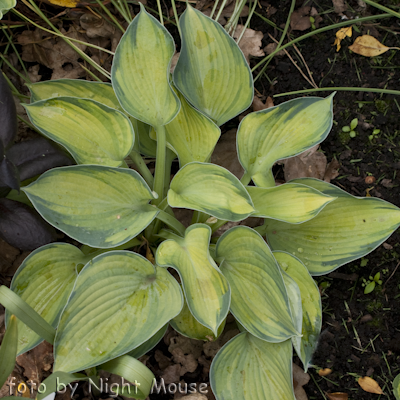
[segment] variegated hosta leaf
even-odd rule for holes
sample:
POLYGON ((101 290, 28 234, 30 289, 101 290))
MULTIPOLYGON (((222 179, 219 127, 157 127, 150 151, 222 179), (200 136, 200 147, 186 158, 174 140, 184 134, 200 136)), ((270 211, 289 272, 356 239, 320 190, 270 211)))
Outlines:
POLYGON ((166 267, 171 267, 177 270, 181 278, 186 300, 189 308, 191 312, 198 322, 211 330, 218 337, 218 328, 223 322, 229 310, 230 300, 230 289, 227 281, 211 257, 208 250, 211 234, 211 230, 206 224, 195 224, 187 228, 184 239, 173 234, 174 238, 164 241, 158 248, 156 255, 156 263, 161 266, 166 267))
POLYGON ((161 341, 164 336, 166 332, 168 327, 168 323, 164 326, 149 339, 140 345, 130 352, 127 354, 130 356, 137 359, 139 358, 148 352, 152 349, 161 341))
POLYGON ((303 364, 305 371, 309 367, 312 356, 317 346, 317 341, 320 333, 322 321, 322 308, 319 290, 315 282, 304 265, 295 257, 285 252, 276 251, 272 253, 282 269, 288 275, 296 282, 300 291, 302 312, 302 325, 301 329, 302 337, 293 337, 292 340, 297 353, 303 364))
POLYGON ((137 347, 155 334, 171 319, 179 313, 183 304, 181 291, 179 285, 166 269, 156 267, 143 257, 135 253, 126 251, 112 251, 97 257, 85 266, 79 275, 69 301, 62 314, 55 341, 54 351, 55 357, 54 371, 74 372, 92 367, 106 362, 128 352, 137 347))
POLYGON ((247 115, 241 122, 237 135, 237 144, 239 159, 241 164, 257 186, 264 187, 275 186, 271 170, 275 161, 294 156, 323 141, 327 136, 332 126, 333 114, 332 108, 333 100, 333 94, 325 99, 316 97, 306 97, 288 101, 274 107, 247 115))
POLYGON ((173 75, 174 83, 179 90, 191 104, 216 122, 218 126, 228 121, 249 107, 253 98, 253 81, 251 72, 243 54, 236 43, 226 32, 219 23, 209 18, 188 4, 186 10, 182 15, 179 21, 182 32, 182 46, 180 56, 173 75))
POLYGON ((99 102, 109 107, 123 111, 116 97, 111 84, 102 82, 96 82, 79 79, 59 79, 40 82, 28 85, 31 93, 31 104, 38 101, 58 97, 75 97, 89 99, 99 102))
POLYGON ((244 219, 254 212, 251 198, 242 184, 233 174, 224 168, 214 164, 201 163, 193 162, 185 166, 176 174, 171 183, 168 193, 168 202, 171 207, 186 208, 192 209, 204 212, 222 220, 239 221, 244 219))
MULTIPOLYGON (((177 94, 181 103, 181 107, 180 111, 174 120, 169 123, 166 127, 166 135, 167 141, 173 151, 178 155, 181 167, 193 161, 205 162, 208 161, 220 136, 220 130, 213 122, 191 106, 179 92, 177 94)), ((152 139, 156 140, 156 134, 153 129, 151 135, 152 139)))
POLYGON ((15 7, 16 5, 16 0, 0 0, 0 19, 2 19, 5 13, 7 13, 10 9, 15 7))
POLYGON ((121 245, 137 235, 148 226, 158 213, 156 208, 148 204, 154 197, 151 191, 143 179, 136 171, 102 166, 83 166, 76 166, 55 168, 44 173, 36 181, 22 189, 28 196, 33 205, 46 221, 80 242, 96 248, 109 248, 121 245))
POLYGON ((244 226, 239 226, 231 229, 222 235, 217 244, 216 253, 217 259, 220 263, 220 270, 228 281, 232 291, 231 312, 244 328, 253 335, 269 342, 281 342, 298 334, 292 320, 287 292, 280 269, 268 246, 259 234, 252 229, 244 226))
POLYGON ((105 105, 92 100, 69 97, 60 97, 44 100, 25 106, 29 117, 33 124, 46 136, 67 148, 79 164, 96 164, 112 166, 120 166, 125 158, 131 151, 134 140, 134 131, 128 118, 122 113, 105 105))
POLYGON ((141 4, 141 10, 128 27, 117 48, 112 67, 112 84, 117 97, 124 109, 135 118, 153 126, 160 126, 169 123, 179 111, 180 103, 169 83, 169 72, 170 62, 175 50, 175 46, 172 37, 168 32, 156 19, 146 12, 141 4))
POLYGON ((329 273, 342 265, 359 258, 369 253, 387 239, 400 224, 400 209, 393 205, 380 199, 370 197, 358 198, 351 195, 333 185, 316 179, 305 178, 291 181, 293 183, 300 183, 320 191, 325 194, 338 198, 329 204, 313 219, 297 225, 276 221, 268 221, 267 230, 267 239, 272 249, 285 251, 294 255, 300 259, 312 275, 321 275, 329 273))
POLYGON ((252 216, 275 219, 290 223, 300 223, 313 218, 330 202, 336 198, 331 197, 304 185, 291 183, 287 183, 279 186, 268 188, 262 188, 251 186, 246 188, 252 199, 256 212, 252 216))
MULTIPOLYGON (((216 339, 216 337, 210 329, 204 326, 197 321, 191 313, 187 305, 186 299, 184 301, 184 305, 180 314, 170 321, 171 327, 182 335, 197 340, 212 341, 216 339)), ((221 334, 225 326, 226 319, 224 319, 223 323, 219 326, 218 331, 218 336, 221 334)))
POLYGON ((278 400, 295 400, 292 379, 292 345, 290 340, 280 343, 269 343, 253 336, 249 333, 243 332, 233 338, 218 352, 211 365, 210 374, 210 383, 217 400, 278 400))
MULTIPOLYGON (((25 301, 51 325, 55 328, 57 327, 61 313, 67 302, 77 276, 77 266, 83 267, 90 258, 86 257, 78 248, 72 245, 64 243, 55 243, 41 247, 30 254, 23 262, 15 274, 11 284, 11 289, 25 301)), ((21 354, 31 349, 40 343, 43 339, 29 328, 25 324, 18 320, 18 354, 21 354)), ((9 319, 10 313, 6 310, 6 318, 9 319)))

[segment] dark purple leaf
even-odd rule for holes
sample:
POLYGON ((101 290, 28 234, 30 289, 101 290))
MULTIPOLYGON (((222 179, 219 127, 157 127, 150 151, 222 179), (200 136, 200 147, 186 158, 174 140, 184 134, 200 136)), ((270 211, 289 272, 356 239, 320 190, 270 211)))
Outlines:
POLYGON ((34 210, 22 203, 4 198, 0 198, 0 237, 14 247, 24 250, 33 250, 41 246, 55 241, 56 237, 56 233, 53 227, 46 223, 34 210))
POLYGON ((7 149, 12 143, 16 136, 17 130, 17 122, 16 107, 14 101, 13 96, 8 84, 1 71, 0 72, 0 140, 2 143, 4 149, 7 149))
POLYGON ((2 161, 0 163, 0 186, 3 187, 5 186, 18 191, 20 187, 19 182, 19 173, 17 167, 7 158, 3 157, 2 161))
POLYGON ((7 153, 7 158, 13 162, 17 167, 19 171, 21 181, 31 178, 55 167, 68 165, 72 165, 74 161, 50 142, 42 137, 18 143, 10 148, 7 153))

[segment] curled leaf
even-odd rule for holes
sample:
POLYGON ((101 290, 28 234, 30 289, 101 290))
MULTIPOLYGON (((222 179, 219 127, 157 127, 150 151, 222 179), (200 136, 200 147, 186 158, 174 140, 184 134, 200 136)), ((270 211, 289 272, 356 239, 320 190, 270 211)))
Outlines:
POLYGON ((369 35, 364 35, 356 38, 355 42, 348 48, 353 52, 367 57, 371 57, 379 55, 384 53, 391 48, 381 44, 378 40, 373 37, 369 35))
POLYGON ((342 28, 336 32, 336 37, 335 41, 333 45, 336 45, 337 47, 336 51, 339 51, 341 47, 341 42, 346 36, 351 37, 352 35, 352 26, 348 27, 346 27, 342 28))
POLYGON ((373 379, 367 376, 363 377, 358 378, 358 383, 364 391, 371 393, 380 394, 384 394, 384 393, 377 382, 373 379))

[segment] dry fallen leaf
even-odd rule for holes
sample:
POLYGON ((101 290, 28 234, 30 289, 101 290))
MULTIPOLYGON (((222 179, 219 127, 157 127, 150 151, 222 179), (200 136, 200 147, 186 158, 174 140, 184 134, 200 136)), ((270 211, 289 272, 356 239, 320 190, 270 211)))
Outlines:
POLYGON ((337 47, 336 51, 339 51, 341 47, 341 42, 347 35, 347 37, 351 37, 352 35, 352 26, 348 27, 342 28, 336 32, 336 37, 335 41, 333 45, 336 45, 337 47))
POLYGON ((379 55, 384 53, 391 48, 382 45, 378 40, 373 37, 369 35, 363 35, 358 37, 357 37, 353 45, 349 46, 349 49, 353 51, 354 53, 362 55, 367 57, 371 57, 379 55))
POLYGON ((212 155, 211 162, 215 164, 219 165, 227 169, 232 173, 239 179, 243 176, 244 172, 243 168, 240 163, 237 156, 236 139, 236 135, 237 129, 232 129, 223 134, 220 138, 216 146, 212 155))
POLYGON ((340 14, 347 10, 347 5, 344 0, 332 0, 333 5, 336 13, 340 14))
POLYGON ((252 105, 253 107, 253 111, 259 111, 270 108, 274 106, 274 104, 273 100, 271 96, 268 96, 264 104, 260 98, 256 96, 254 96, 252 105))
POLYGON ((294 392, 296 400, 308 400, 307 394, 303 388, 303 386, 307 384, 309 382, 310 378, 309 374, 304 372, 302 368, 297 365, 293 363, 293 384, 294 392))
MULTIPOLYGON (((264 48, 264 52, 265 52, 269 55, 275 51, 277 47, 277 44, 275 43, 270 43, 264 48)), ((274 55, 280 57, 286 54, 284 50, 280 50, 274 55)))
MULTIPOLYGON (((51 80, 64 78, 75 79, 79 78, 85 75, 85 71, 80 67, 79 61, 80 55, 63 40, 60 38, 55 38, 51 35, 38 29, 34 31, 24 31, 18 38, 18 43, 22 45, 22 60, 29 62, 37 62, 53 70, 51 80)), ((68 31, 60 30, 65 36, 85 41, 85 36, 76 30, 74 26, 71 26, 68 31)), ((84 52, 87 46, 78 43, 74 44, 84 52)))
POLYGON ((318 28, 319 22, 323 20, 319 15, 317 11, 314 7, 306 6, 307 7, 302 7, 292 13, 290 22, 290 26, 292 30, 304 31, 311 28, 311 21, 310 17, 314 17, 314 26, 318 28))
POLYGON ((321 369, 318 371, 318 375, 321 376, 326 376, 332 373, 332 369, 328 368, 323 368, 325 369, 321 369))
POLYGON ((347 400, 348 398, 348 394, 346 393, 340 392, 336 392, 334 393, 326 393, 327 396, 329 400, 347 400))
POLYGON ((48 371, 51 369, 53 361, 53 346, 47 342, 43 342, 37 346, 33 349, 17 357, 16 361, 18 365, 22 367, 24 371, 23 375, 27 378, 27 381, 31 381, 35 383, 35 388, 38 388, 39 384, 43 381, 43 379, 49 375, 48 371))
POLYGON ((323 180, 327 165, 327 160, 326 156, 322 153, 317 151, 320 145, 316 145, 297 156, 286 159, 281 162, 284 164, 284 175, 286 181, 303 177, 311 177, 323 180))
POLYGON ((384 393, 377 382, 373 379, 367 376, 363 377, 358 378, 358 383, 365 392, 379 394, 384 394, 384 393))
MULTIPOLYGON (((248 63, 250 63, 249 56, 261 57, 265 55, 264 51, 261 49, 263 36, 264 36, 262 32, 253 30, 247 28, 244 33, 238 45, 242 51, 248 63)), ((234 35, 233 34, 234 39, 238 39, 240 37, 244 27, 243 25, 237 25, 234 35)))

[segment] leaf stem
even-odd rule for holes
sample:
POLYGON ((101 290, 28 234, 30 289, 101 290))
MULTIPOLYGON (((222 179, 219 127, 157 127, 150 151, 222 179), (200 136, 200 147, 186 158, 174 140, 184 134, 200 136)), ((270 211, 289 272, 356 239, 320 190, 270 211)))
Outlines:
POLYGON ((251 179, 251 174, 247 172, 245 172, 245 173, 240 180, 240 182, 244 185, 242 186, 246 186, 250 183, 251 179))
POLYGON ((138 151, 134 148, 129 155, 129 157, 133 162, 135 166, 139 171, 141 175, 142 175, 149 187, 153 187, 154 183, 154 178, 138 151))
POLYGON ((179 24, 179 20, 176 7, 175 0, 171 0, 172 7, 173 9, 174 17, 176 21, 176 23, 180 37, 182 38, 182 34, 180 25, 179 24))
POLYGON ((156 162, 154 182, 153 189, 158 195, 157 199, 153 200, 153 204, 158 205, 163 200, 164 184, 165 177, 166 155, 166 137, 165 126, 154 126, 157 136, 157 141, 156 162))
POLYGON ((327 87, 323 88, 315 88, 296 91, 277 94, 272 97, 279 97, 297 94, 317 92, 330 91, 345 91, 366 92, 379 93, 396 95, 400 95, 400 91, 394 90, 374 88, 354 87, 327 87))
POLYGON ((170 227, 180 235, 183 236, 185 235, 185 230, 186 230, 185 226, 174 217, 162 210, 159 210, 159 213, 158 213, 156 218, 168 225, 170 227))

